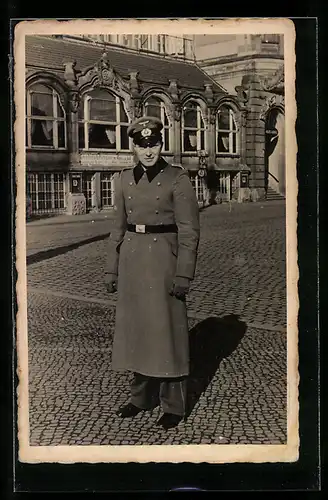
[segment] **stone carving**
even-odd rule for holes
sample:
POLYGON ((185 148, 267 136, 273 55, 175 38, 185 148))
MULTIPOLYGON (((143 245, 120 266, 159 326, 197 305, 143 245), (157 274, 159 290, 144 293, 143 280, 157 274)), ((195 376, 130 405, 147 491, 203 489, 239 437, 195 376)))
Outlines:
POLYGON ((133 99, 134 107, 134 118, 136 119, 142 117, 143 113, 143 107, 141 101, 141 99, 137 98, 139 99, 134 98, 136 99, 133 99))
POLYGON ((139 95, 139 87, 138 76, 139 72, 138 71, 134 71, 129 73, 130 80, 129 81, 129 88, 132 95, 132 96, 139 95))
POLYGON ((77 83, 77 75, 75 70, 76 62, 75 60, 71 61, 68 61, 63 63, 65 68, 64 77, 66 83, 70 88, 75 87, 77 83))
POLYGON ((177 80, 173 79, 169 80, 170 84, 168 90, 173 101, 177 101, 179 100, 180 92, 178 88, 178 85, 177 80))
POLYGON ((214 108, 210 108, 210 114, 209 116, 210 124, 215 125, 216 123, 217 116, 217 112, 216 108, 212 107, 214 108))
POLYGON ((78 109, 80 102, 80 97, 78 93, 79 92, 70 92, 68 101, 69 109, 71 112, 75 113, 79 110, 78 109))
POLYGON ((284 98, 275 94, 271 95, 268 95, 265 99, 262 107, 260 113, 260 120, 266 120, 266 117, 269 110, 273 107, 278 107, 283 108, 284 106, 284 98))
POLYGON ((108 57, 106 53, 104 53, 97 64, 95 68, 97 73, 98 79, 100 85, 110 86, 113 85, 115 78, 115 74, 113 69, 110 65, 108 61, 108 57))
POLYGON ((72 202, 72 215, 77 215, 84 214, 85 212, 85 200, 80 198, 78 199, 74 199, 73 197, 72 202))
POLYGON ((236 86, 235 89, 239 102, 245 104, 248 102, 249 98, 250 84, 250 80, 251 78, 249 74, 247 74, 242 77, 242 81, 240 86, 236 86))
POLYGON ((68 213, 72 215, 78 215, 85 214, 86 212, 86 203, 85 196, 82 194, 75 194, 69 193, 67 200, 67 213, 68 213))
POLYGON ((85 212, 85 203, 83 200, 79 199, 80 200, 72 200, 72 215, 77 215, 84 214, 85 212))
POLYGON ((209 104, 213 103, 213 97, 214 99, 213 90, 213 85, 210 83, 206 83, 204 84, 205 88, 205 96, 209 104))
POLYGON ((179 122, 181 119, 182 107, 181 105, 176 103, 175 105, 174 103, 174 110, 173 112, 174 120, 179 122))
POLYGON ((91 88, 95 86, 107 87, 112 89, 118 92, 123 98, 123 93, 127 93, 130 94, 130 84, 124 81, 114 70, 109 63, 107 54, 105 52, 100 59, 92 68, 88 68, 81 73, 78 77, 78 85, 79 89, 87 87, 91 88))
POLYGON ((284 67, 282 64, 276 71, 274 74, 269 77, 267 77, 263 78, 261 82, 263 90, 273 92, 277 94, 284 94, 284 67))

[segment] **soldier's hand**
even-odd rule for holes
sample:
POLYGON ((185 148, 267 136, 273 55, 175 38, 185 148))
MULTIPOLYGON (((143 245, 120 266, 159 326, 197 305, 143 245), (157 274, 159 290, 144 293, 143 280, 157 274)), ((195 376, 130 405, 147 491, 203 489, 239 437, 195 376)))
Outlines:
POLYGON ((171 296, 175 296, 177 298, 181 300, 184 300, 189 291, 190 284, 190 280, 187 278, 180 277, 176 277, 176 278, 173 283, 172 287, 169 293, 170 293, 171 296))
POLYGON ((111 280, 105 284, 106 289, 108 293, 115 293, 117 290, 117 280, 111 280))

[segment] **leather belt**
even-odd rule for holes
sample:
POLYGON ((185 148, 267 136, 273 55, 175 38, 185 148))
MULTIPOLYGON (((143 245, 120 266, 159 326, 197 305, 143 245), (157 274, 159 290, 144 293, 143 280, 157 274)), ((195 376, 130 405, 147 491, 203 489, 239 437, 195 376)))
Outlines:
POLYGON ((130 232, 141 233, 141 234, 152 233, 177 233, 178 229, 176 224, 158 225, 140 225, 128 224, 126 229, 130 232))

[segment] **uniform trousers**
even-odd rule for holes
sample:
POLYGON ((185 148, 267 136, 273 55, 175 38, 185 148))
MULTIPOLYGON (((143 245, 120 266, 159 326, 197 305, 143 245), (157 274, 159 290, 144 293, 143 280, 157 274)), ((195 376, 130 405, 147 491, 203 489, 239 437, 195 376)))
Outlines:
POLYGON ((134 373, 134 377, 131 384, 131 403, 139 408, 146 409, 150 409, 154 408, 160 403, 164 413, 169 413, 181 416, 185 416, 186 412, 187 390, 187 381, 186 377, 176 378, 161 378, 145 376, 138 373, 134 373))

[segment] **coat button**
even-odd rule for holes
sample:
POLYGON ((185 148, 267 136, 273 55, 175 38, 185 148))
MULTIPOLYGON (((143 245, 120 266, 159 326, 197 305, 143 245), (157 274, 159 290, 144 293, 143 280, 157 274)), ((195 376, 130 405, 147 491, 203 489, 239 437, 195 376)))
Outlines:
POLYGON ((131 182, 128 184, 131 186, 134 184, 131 182))
POLYGON ((128 241, 131 241, 131 238, 128 238, 128 241))
POLYGON ((153 238, 155 239, 152 241, 157 242, 157 238, 153 238))
POLYGON ((159 200, 161 198, 158 196, 156 196, 156 199, 159 200))
POLYGON ((131 200, 133 198, 130 196, 128 196, 128 199, 131 200))
POLYGON ((163 169, 162 170, 161 168, 160 173, 163 173, 163 169))
POLYGON ((154 212, 157 214, 159 214, 159 211, 157 210, 154 212))
POLYGON ((159 182, 156 184, 159 186, 162 184, 159 182))
POLYGON ((132 210, 130 208, 129 213, 132 213, 132 210))

